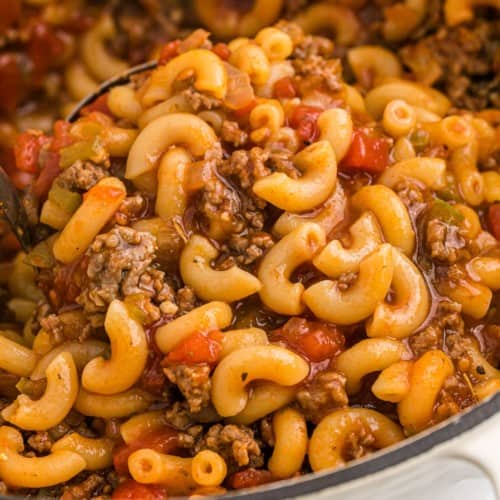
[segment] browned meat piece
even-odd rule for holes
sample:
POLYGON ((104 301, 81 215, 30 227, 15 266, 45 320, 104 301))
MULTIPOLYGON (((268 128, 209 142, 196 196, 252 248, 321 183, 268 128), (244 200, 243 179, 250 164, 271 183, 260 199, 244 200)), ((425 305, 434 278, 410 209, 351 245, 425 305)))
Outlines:
POLYGON ((334 409, 343 407, 348 404, 348 398, 345 389, 346 378, 341 374, 334 371, 325 371, 319 373, 304 387, 297 393, 297 400, 303 411, 307 419, 318 423, 324 415, 334 409))
POLYGON ((27 441, 28 445, 35 451, 40 454, 44 454, 49 453, 54 442, 47 431, 39 431, 29 437, 27 441))
MULTIPOLYGON (((409 339, 409 343, 414 355, 418 357, 430 350, 442 348, 444 336, 454 338, 464 338, 464 323, 460 313, 461 311, 461 306, 455 302, 443 301, 438 306, 435 316, 429 325, 422 331, 413 335, 409 339)), ((457 359, 460 355, 457 346, 453 351, 453 357, 457 359)))
POLYGON ((304 59, 298 58, 293 60, 293 64, 297 76, 307 79, 307 88, 311 90, 315 88, 319 88, 324 87, 330 91, 336 92, 342 89, 343 82, 342 75, 342 67, 340 59, 327 59, 318 55, 312 55, 304 59))
POLYGON ((85 480, 78 484, 72 486, 68 486, 64 488, 64 492, 61 497, 61 500, 86 500, 91 498, 95 495, 96 491, 103 486, 105 482, 105 478, 101 475, 94 473, 87 477, 85 480))
POLYGON ((264 460, 259 443, 255 440, 253 431, 248 427, 241 425, 227 425, 217 424, 209 428, 207 432, 197 446, 195 450, 197 452, 205 449, 209 449, 218 453, 225 459, 228 465, 229 473, 233 472, 241 467, 263 467, 264 460))
POLYGON ((117 212, 115 213, 114 218, 117 224, 124 225, 129 225, 139 218, 144 215, 147 209, 147 201, 145 197, 140 194, 135 194, 135 195, 125 198, 121 204, 117 212))
POLYGON ((42 328, 51 333, 54 339, 55 343, 60 343, 67 339, 77 340, 82 341, 89 337, 92 332, 92 328, 82 310, 79 309, 75 310, 63 312, 57 315, 55 314, 51 314, 39 320, 42 328))
POLYGON ((222 102, 218 99, 202 93, 198 92, 192 88, 188 88, 182 92, 182 95, 190 106, 192 107, 194 111, 209 110, 220 107, 222 102))
POLYGON ((486 358, 493 366, 498 367, 500 366, 500 325, 491 324, 485 327, 482 333, 484 349, 484 354, 486 358))
POLYGON ((334 45, 330 39, 320 36, 306 35, 294 49, 293 56, 298 59, 306 59, 314 56, 331 57, 333 53, 334 45))
POLYGON ((265 165, 270 156, 268 152, 259 147, 254 147, 248 151, 246 150, 240 150, 234 151, 229 159, 220 165, 219 170, 222 175, 235 179, 239 186, 245 190, 249 190, 255 181, 270 174, 271 170, 265 165))
POLYGON ((469 25, 462 25, 452 28, 442 27, 432 35, 419 41, 414 45, 408 45, 399 52, 404 63, 413 70, 419 80, 431 85, 438 84, 457 107, 476 110, 500 106, 500 75, 498 59, 498 48, 500 28, 500 21, 496 19, 489 20, 477 18, 469 25))
POLYGON ((221 136, 222 140, 231 144, 236 147, 242 147, 246 143, 248 139, 248 135, 245 131, 241 129, 236 121, 224 120, 222 124, 221 132, 221 136))
POLYGON ((115 226, 112 230, 97 237, 87 252, 88 259, 87 276, 87 285, 77 299, 87 313, 104 312, 108 304, 114 299, 129 296, 135 294, 142 294, 151 298, 158 303, 173 300, 173 292, 169 285, 165 283, 164 273, 151 267, 152 262, 155 256, 156 240, 150 233, 136 231, 127 227, 115 226))
POLYGON ((462 411, 476 402, 476 398, 472 392, 470 386, 465 380, 462 374, 458 373, 447 378, 438 396, 434 410, 434 422, 436 423, 441 421, 462 411))
MULTIPOLYGON (((274 242, 270 234, 263 232, 252 232, 247 234, 237 235, 232 235, 227 244, 227 251, 235 255, 224 262, 236 263, 241 266, 249 266, 255 263, 270 247, 274 245, 274 242)), ((226 244, 221 248, 225 251, 226 244)))
POLYGON ((96 165, 89 161, 83 161, 79 160, 67 168, 56 178, 55 182, 62 187, 71 190, 75 190, 86 191, 93 187, 100 180, 109 175, 105 169, 96 165))
POLYGON ((190 311, 196 307, 196 297, 193 289, 189 286, 185 286, 176 291, 176 301, 178 305, 178 315, 180 316, 190 311))
POLYGON ((436 218, 429 221, 427 226, 426 239, 427 245, 430 249, 432 258, 452 264, 461 258, 469 255, 465 249, 466 243, 464 239, 460 236, 458 227, 452 224, 448 224, 436 218))
POLYGON ((171 382, 177 385, 180 391, 186 399, 189 406, 189 410, 193 413, 197 413, 210 402, 210 393, 211 387, 210 372, 210 368, 208 364, 191 365, 181 364, 175 364, 164 369, 165 374, 171 382))

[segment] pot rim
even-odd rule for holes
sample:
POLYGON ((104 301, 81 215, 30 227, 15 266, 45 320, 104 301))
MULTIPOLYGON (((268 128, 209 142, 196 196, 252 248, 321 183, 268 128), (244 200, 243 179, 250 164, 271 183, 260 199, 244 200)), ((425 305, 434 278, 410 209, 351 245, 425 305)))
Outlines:
POLYGON ((317 492, 369 476, 423 455, 440 445, 462 435, 480 425, 500 412, 500 392, 491 398, 430 428, 402 441, 398 444, 376 452, 367 457, 355 461, 343 468, 337 470, 312 473, 301 477, 273 483, 252 489, 232 492, 228 492, 224 498, 241 498, 247 500, 274 500, 278 498, 292 498, 317 492))

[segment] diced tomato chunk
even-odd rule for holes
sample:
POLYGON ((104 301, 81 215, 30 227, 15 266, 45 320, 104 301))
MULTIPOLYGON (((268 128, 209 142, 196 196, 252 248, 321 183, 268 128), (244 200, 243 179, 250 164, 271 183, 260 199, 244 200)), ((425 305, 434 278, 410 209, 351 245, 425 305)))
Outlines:
POLYGON ((173 350, 169 353, 165 359, 165 363, 176 363, 195 364, 204 363, 213 364, 218 361, 221 349, 221 345, 222 335, 220 331, 216 330, 206 334, 199 332, 195 332, 184 340, 173 350))
POLYGON ((360 170, 375 174, 381 173, 388 165, 389 149, 389 144, 387 140, 383 138, 370 137, 361 130, 354 130, 351 144, 345 156, 340 163, 341 169, 354 170, 360 170))
POLYGON ((235 473, 228 478, 228 486, 233 489, 242 489, 247 488, 254 487, 272 482, 274 480, 271 472, 267 470, 260 470, 252 468, 249 468, 235 473))
POLYGON ((60 157, 58 153, 48 151, 44 153, 43 163, 39 175, 35 181, 33 187, 33 192, 36 197, 41 200, 45 198, 51 186, 53 181, 61 171, 59 164, 60 157))
POLYGON ((282 328, 274 332, 272 336, 274 340, 282 340, 293 350, 307 357, 310 361, 317 362, 332 358, 341 352, 345 343, 344 335, 333 325, 316 321, 309 321, 303 318, 296 317, 290 319, 282 328))
POLYGON ((275 82, 273 89, 273 93, 276 98, 281 99, 288 98, 292 98, 296 96, 297 92, 290 77, 283 77, 275 82))
POLYGON ((107 103, 108 97, 108 93, 105 93, 97 98, 90 104, 84 107, 79 113, 83 116, 87 116, 92 113, 97 112, 102 113, 109 116, 113 116, 113 115, 109 108, 107 103))
POLYGON ((489 207, 488 214, 488 219, 492 234, 494 235, 496 239, 500 241, 500 203, 495 203, 489 207))
POLYGON ((21 67, 21 60, 19 55, 8 53, 0 54, 0 111, 5 111, 9 113, 13 113, 22 99, 25 92, 25 85, 23 73, 21 67))
POLYGON ((134 452, 140 449, 149 448, 161 453, 171 453, 178 448, 178 432, 166 425, 164 428, 155 430, 145 434, 138 439, 128 444, 123 444, 116 447, 113 451, 113 462, 116 472, 121 475, 126 475, 128 472, 128 457, 134 452))
POLYGON ((166 500, 168 496, 165 488, 158 485, 152 485, 142 484, 132 480, 127 480, 118 487, 112 494, 112 500, 166 500))
POLYGON ((39 168, 39 160, 40 152, 43 146, 49 143, 52 140, 40 133, 35 133, 27 131, 22 133, 16 138, 16 142, 14 146, 14 152, 17 168, 30 173, 36 173, 39 168))
POLYGON ((2 0, 0 3, 0 36, 4 33, 6 29, 12 26, 16 22, 20 19, 21 15, 21 0, 2 0))
POLYGON ((59 152, 63 148, 69 146, 75 142, 75 138, 70 134, 71 125, 72 124, 64 120, 57 120, 54 125, 54 136, 50 148, 51 151, 55 152, 59 152))
POLYGON ((35 80, 40 80, 46 73, 49 69, 59 62, 65 51, 65 43, 59 34, 49 25, 43 22, 36 22, 32 27, 30 33, 30 37, 27 50, 30 58, 33 64, 35 80))
POLYGON ((295 129, 299 137, 305 142, 310 143, 318 139, 320 133, 317 124, 318 118, 323 111, 321 108, 304 105, 300 105, 295 108, 289 120, 290 126, 295 129))
POLYGON ((179 39, 169 42, 163 46, 158 59, 158 64, 165 64, 169 61, 175 57, 179 55, 180 40, 179 39))
POLYGON ((218 43, 213 46, 212 51, 217 55, 223 60, 228 60, 231 54, 231 52, 227 44, 223 43, 218 43))

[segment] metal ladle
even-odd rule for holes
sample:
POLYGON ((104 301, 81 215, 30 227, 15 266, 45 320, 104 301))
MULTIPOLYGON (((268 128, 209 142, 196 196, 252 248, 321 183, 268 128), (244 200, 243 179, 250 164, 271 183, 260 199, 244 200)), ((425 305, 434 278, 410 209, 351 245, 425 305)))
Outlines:
MULTIPOLYGON (((27 252, 37 243, 34 233, 34 227, 29 224, 28 217, 22 202, 20 194, 4 170, 0 165, 0 215, 9 225, 22 248, 27 252)), ((93 102, 112 88, 129 82, 131 77, 136 74, 153 69, 157 66, 156 60, 139 65, 133 67, 124 73, 110 79, 105 82, 94 92, 85 97, 75 108, 66 119, 70 122, 75 121, 79 116, 82 109, 93 102)))

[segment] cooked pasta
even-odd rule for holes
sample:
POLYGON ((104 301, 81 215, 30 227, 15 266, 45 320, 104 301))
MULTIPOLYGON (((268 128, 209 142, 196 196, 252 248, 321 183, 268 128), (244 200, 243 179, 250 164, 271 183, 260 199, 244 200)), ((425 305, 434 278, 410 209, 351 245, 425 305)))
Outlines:
MULTIPOLYGON (((493 106, 479 111, 460 104, 440 79, 436 87, 406 60, 407 46, 398 52, 376 43, 361 29, 366 1, 316 2, 297 13, 285 2, 253 2, 247 11, 217 2, 193 2, 194 12, 215 34, 199 29, 156 50, 159 65, 115 86, 86 107, 72 124, 58 120, 52 134, 32 129, 16 137, 0 125, 0 144, 12 144, 15 164, 10 176, 30 174, 23 198, 38 239, 32 249, 0 265, 0 289, 6 288, 6 307, 0 300, 0 358, 3 425, 0 429, 0 478, 12 492, 60 497, 74 487, 87 496, 110 495, 115 499, 211 495, 342 466, 428 428, 500 390, 497 308, 500 290, 499 115, 493 106), (336 58, 332 40, 314 34, 327 29, 345 59, 336 58), (282 21, 272 26, 282 11, 299 24, 282 21)), ((100 81, 130 65, 114 47, 123 24, 108 14, 99 17, 80 37, 80 58, 70 55, 64 78, 72 99, 80 98, 100 81)), ((428 15, 430 1, 400 1, 383 10, 378 37, 396 45, 415 34, 428 15)), ((445 1, 448 27, 475 17, 474 1, 460 12, 445 1)), ((423 46, 411 49, 422 59, 423 46)))

